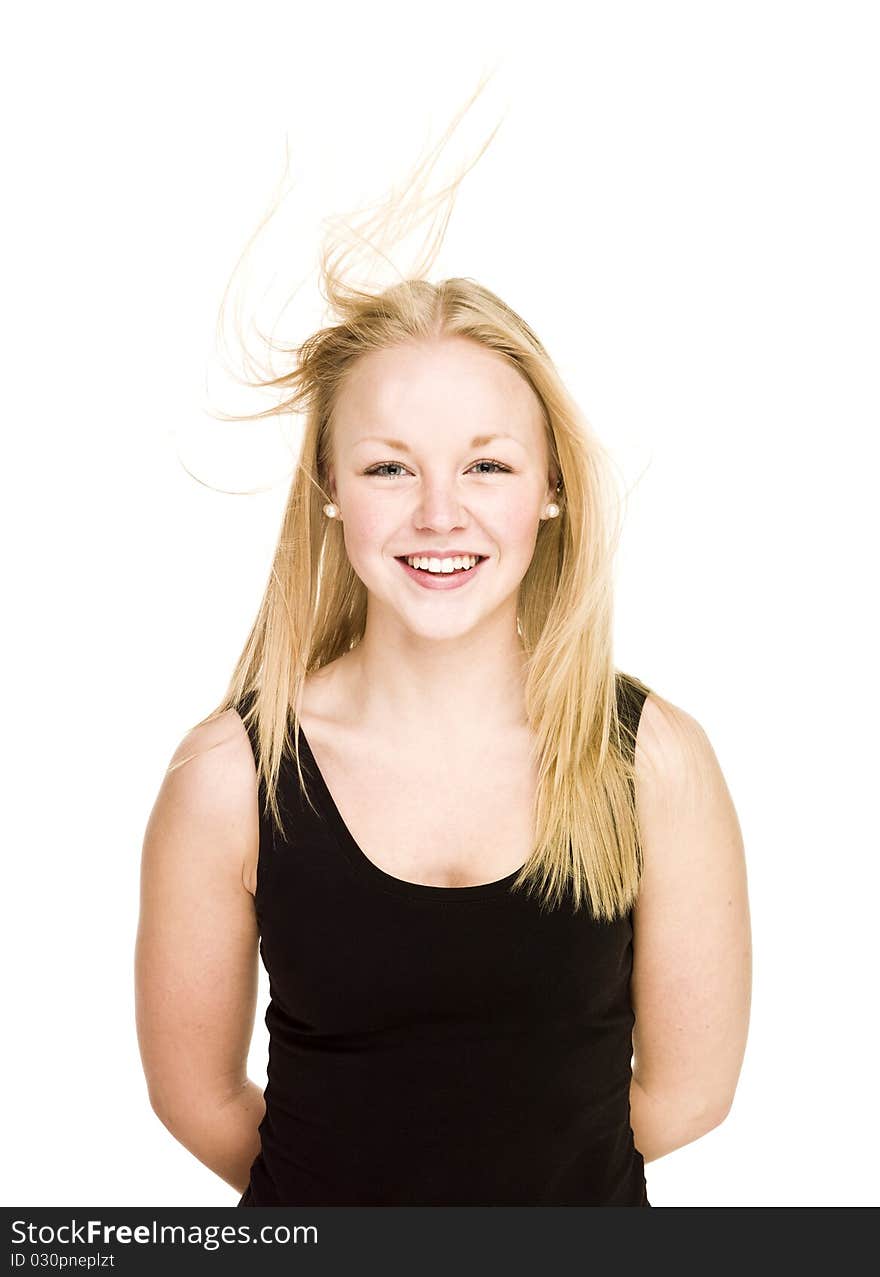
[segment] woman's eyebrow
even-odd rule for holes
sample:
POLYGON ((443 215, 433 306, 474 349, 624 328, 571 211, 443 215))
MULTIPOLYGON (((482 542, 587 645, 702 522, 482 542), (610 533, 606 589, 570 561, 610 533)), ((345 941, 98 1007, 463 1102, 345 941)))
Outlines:
MULTIPOLYGON (((355 447, 368 443, 377 443, 402 452, 411 452, 410 448, 404 441, 386 438, 367 437, 357 441, 355 447)), ((469 447, 474 448, 482 447, 498 439, 508 439, 521 446, 520 441, 510 434, 498 434, 475 436, 469 447)))

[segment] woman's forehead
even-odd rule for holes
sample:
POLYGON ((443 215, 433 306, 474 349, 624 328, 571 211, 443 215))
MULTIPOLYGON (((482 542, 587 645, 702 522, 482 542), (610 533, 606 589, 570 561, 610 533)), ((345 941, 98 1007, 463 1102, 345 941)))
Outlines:
POLYGON ((334 426, 339 432, 339 442, 350 449, 376 437, 408 446, 435 433, 454 437, 466 447, 475 439, 507 436, 513 446, 533 448, 544 423, 538 400, 528 383, 505 358, 468 339, 450 338, 430 343, 408 344, 370 353, 358 359, 341 385, 333 411, 334 426))

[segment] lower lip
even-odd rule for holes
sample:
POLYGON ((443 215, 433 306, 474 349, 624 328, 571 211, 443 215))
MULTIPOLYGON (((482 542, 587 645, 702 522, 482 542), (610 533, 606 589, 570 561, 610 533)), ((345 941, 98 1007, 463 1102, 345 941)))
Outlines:
POLYGON ((396 560, 411 579, 423 588, 431 590, 453 590, 462 587, 475 577, 487 559, 483 558, 479 560, 475 566, 467 571, 460 571, 449 573, 431 573, 427 571, 413 568, 404 560, 396 560))

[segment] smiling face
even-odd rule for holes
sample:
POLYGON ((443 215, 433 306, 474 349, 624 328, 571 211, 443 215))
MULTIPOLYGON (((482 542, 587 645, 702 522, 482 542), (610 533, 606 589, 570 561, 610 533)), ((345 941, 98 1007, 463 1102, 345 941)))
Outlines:
POLYGON ((544 506, 556 497, 540 404, 530 386, 502 357, 471 340, 456 336, 369 353, 353 366, 339 392, 333 414, 329 491, 340 509, 346 550, 352 567, 368 591, 371 620, 394 618, 412 633, 431 638, 452 638, 463 634, 500 609, 508 609, 515 624, 518 587, 531 562, 544 506), (407 554, 443 558, 437 552, 486 556, 474 569, 434 577, 401 561, 407 554))

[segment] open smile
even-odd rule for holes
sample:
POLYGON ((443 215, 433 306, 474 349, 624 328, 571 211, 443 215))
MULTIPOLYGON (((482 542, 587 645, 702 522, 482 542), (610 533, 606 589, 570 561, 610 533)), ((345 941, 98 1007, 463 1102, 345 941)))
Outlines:
POLYGON ((469 568, 460 568, 445 572, 441 571, 434 572, 424 568, 414 568, 406 561, 406 557, 400 556, 396 560, 402 567, 405 573, 417 584, 423 588, 437 590, 445 590, 461 588, 476 576, 482 565, 486 561, 486 557, 479 557, 476 564, 469 568))

